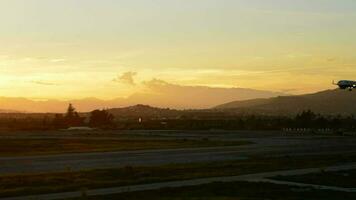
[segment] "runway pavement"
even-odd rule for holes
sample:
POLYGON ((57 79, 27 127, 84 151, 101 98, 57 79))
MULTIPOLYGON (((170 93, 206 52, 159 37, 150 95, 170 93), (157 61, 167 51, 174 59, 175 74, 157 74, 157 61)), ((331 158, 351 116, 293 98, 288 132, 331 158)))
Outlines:
POLYGON ((122 152, 86 153, 39 156, 15 157, 0 157, 0 175, 16 174, 21 173, 47 172, 90 169, 101 168, 109 168, 127 166, 139 166, 158 165, 174 163, 185 163, 211 161, 217 161, 246 159, 250 156, 256 155, 265 156, 303 155, 341 154, 348 152, 356 152, 356 141, 353 137, 347 138, 325 138, 321 139, 298 137, 265 137, 261 138, 249 138, 248 140, 256 144, 232 147, 194 148, 181 149, 161 150, 128 151, 122 152))

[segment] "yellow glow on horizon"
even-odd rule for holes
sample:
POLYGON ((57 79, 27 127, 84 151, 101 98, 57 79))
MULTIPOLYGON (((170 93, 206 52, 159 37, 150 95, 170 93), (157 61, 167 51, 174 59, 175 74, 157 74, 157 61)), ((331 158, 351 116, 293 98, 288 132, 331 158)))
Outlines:
POLYGON ((5 0, 0 2, 0 96, 14 96, 38 99, 47 98, 64 99, 94 97, 109 99, 129 96, 138 92, 150 92, 143 82, 156 78, 176 85, 220 87, 228 88, 237 87, 301 94, 332 88, 331 81, 341 79, 356 79, 356 56, 354 52, 356 45, 354 20, 356 20, 356 2, 347 0, 333 1, 316 0, 312 1, 277 0, 261 1, 227 0, 223 2, 216 0, 198 0, 194 1, 176 0, 167 1, 127 0, 60 1, 50 0, 5 0), (136 72, 133 84, 113 80, 125 72, 136 72))

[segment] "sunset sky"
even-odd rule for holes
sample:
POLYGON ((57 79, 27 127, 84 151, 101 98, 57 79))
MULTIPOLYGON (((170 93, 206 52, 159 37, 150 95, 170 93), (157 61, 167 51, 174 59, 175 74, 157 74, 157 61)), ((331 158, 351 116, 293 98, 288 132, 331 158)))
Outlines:
POLYGON ((0 0, 0 96, 33 98, 38 99, 54 98, 59 99, 94 97, 109 99, 128 96, 139 91, 149 91, 146 83, 155 79, 182 86, 203 86, 229 88, 238 87, 296 94, 306 93, 333 88, 330 81, 341 79, 356 79, 356 0, 351 0, 0 0))

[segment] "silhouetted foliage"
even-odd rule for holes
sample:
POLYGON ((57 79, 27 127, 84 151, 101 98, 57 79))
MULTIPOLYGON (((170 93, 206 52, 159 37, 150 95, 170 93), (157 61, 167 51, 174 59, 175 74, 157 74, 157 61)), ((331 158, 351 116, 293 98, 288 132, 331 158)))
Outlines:
POLYGON ((82 125, 101 128, 130 130, 134 129, 183 130, 274 130, 281 130, 286 128, 315 130, 320 129, 328 129, 335 132, 348 131, 356 131, 356 120, 355 116, 325 116, 314 113, 308 109, 295 116, 278 116, 256 115, 206 112, 193 112, 187 111, 182 115, 177 117, 173 115, 168 117, 162 116, 155 116, 149 117, 147 114, 140 123, 138 119, 139 113, 135 116, 125 116, 119 115, 115 118, 106 110, 96 110, 90 113, 90 115, 82 114, 82 116, 88 116, 88 122, 84 123, 85 118, 80 116, 71 104, 65 114, 0 114, 0 129, 9 130, 41 130, 60 129, 67 128, 71 126, 82 126, 82 125))
POLYGON ((209 115, 196 117, 197 115, 193 116, 183 115, 185 116, 178 119, 146 119, 142 123, 138 123, 135 119, 127 120, 121 123, 117 126, 121 129, 156 129, 191 130, 209 130, 213 129, 226 130, 281 130, 286 128, 303 129, 308 129, 312 130, 317 129, 329 129, 334 131, 345 130, 356 131, 356 120, 354 116, 323 116, 308 110, 302 112, 294 117, 280 116, 252 115, 246 115, 224 116, 219 115, 215 116, 209 115))
POLYGON ((67 127, 65 119, 62 114, 56 114, 52 122, 52 126, 53 124, 54 128, 58 129, 67 127))
POLYGON ((69 104, 67 111, 64 118, 65 118, 65 123, 67 127, 69 127, 82 126, 84 123, 84 118, 80 117, 78 113, 75 108, 74 108, 72 104, 69 104))
POLYGON ((77 114, 76 110, 71 103, 70 105, 69 103, 68 109, 67 107, 66 118, 72 118, 76 116, 77 114))
MULTIPOLYGON (((61 114, 55 114, 53 120, 52 119, 52 124, 53 128, 59 129, 77 126, 81 126, 85 124, 84 123, 85 118, 79 116, 72 104, 69 104, 67 111, 64 116, 61 114)), ((48 120, 47 118, 46 121, 48 120)))
POLYGON ((114 116, 105 110, 95 110, 93 111, 92 111, 90 116, 89 125, 92 127, 112 127, 114 124, 114 116))
POLYGON ((313 126, 314 126, 316 121, 319 116, 318 116, 310 110, 306 110, 308 111, 304 111, 296 116, 295 119, 295 123, 301 127, 305 128, 309 128, 313 126))

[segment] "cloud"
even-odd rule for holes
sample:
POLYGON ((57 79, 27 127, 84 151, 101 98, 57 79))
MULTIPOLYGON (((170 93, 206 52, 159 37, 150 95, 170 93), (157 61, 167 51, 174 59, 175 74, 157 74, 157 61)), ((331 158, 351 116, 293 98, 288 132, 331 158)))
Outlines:
POLYGON ((128 71, 130 72, 126 72, 121 75, 120 74, 117 78, 113 79, 114 82, 125 83, 123 84, 134 85, 132 86, 136 85, 134 78, 137 74, 136 72, 128 71))
POLYGON ((55 59, 50 59, 49 62, 53 63, 57 63, 66 62, 67 60, 68 59, 61 58, 57 58, 55 59))
POLYGON ((327 58, 327 62, 333 62, 337 61, 337 58, 331 57, 329 58, 327 58))
POLYGON ((162 86, 167 86, 171 85, 171 86, 174 84, 171 84, 163 80, 158 79, 154 78, 152 80, 148 81, 144 81, 143 84, 148 87, 150 88, 154 88, 162 86))
POLYGON ((59 84, 44 81, 31 81, 31 83, 39 85, 52 86, 57 85, 59 84))

